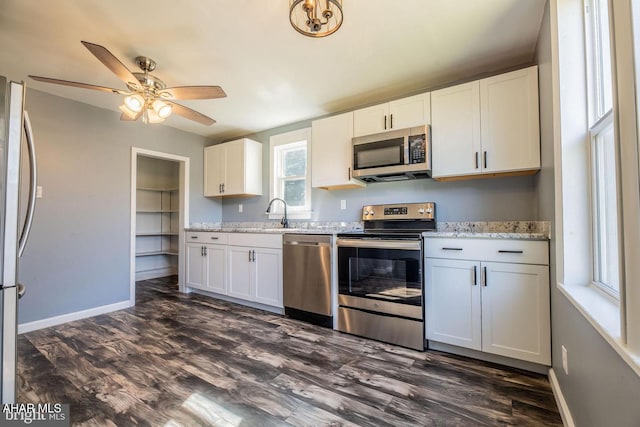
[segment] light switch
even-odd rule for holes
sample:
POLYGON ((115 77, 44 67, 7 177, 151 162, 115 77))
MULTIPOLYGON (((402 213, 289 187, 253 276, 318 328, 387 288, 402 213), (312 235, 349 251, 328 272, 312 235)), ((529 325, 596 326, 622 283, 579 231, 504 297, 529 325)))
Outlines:
POLYGON ((238 212, 241 213, 243 212, 243 206, 242 204, 238 204, 238 212))
POLYGON ((341 200, 340 203, 340 209, 342 210, 346 210, 346 200, 341 200))
POLYGON ((36 198, 42 198, 43 196, 43 187, 41 186, 37 186, 36 189, 36 198))

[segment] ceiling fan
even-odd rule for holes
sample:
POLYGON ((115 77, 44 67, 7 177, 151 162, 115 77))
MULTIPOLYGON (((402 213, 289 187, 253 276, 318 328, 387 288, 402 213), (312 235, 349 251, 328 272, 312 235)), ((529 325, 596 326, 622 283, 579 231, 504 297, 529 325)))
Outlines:
POLYGON ((102 46, 88 42, 82 40, 82 43, 89 51, 126 84, 128 90, 123 90, 83 83, 38 76, 29 75, 29 77, 37 81, 114 93, 125 95, 124 102, 119 108, 122 112, 121 120, 134 121, 141 118, 144 123, 159 123, 173 113, 208 126, 214 124, 215 120, 199 112, 174 102, 176 100, 214 99, 227 97, 221 86, 186 86, 168 87, 159 79, 150 73, 156 68, 156 62, 147 57, 140 56, 135 59, 136 63, 143 72, 132 72, 108 50, 102 46))

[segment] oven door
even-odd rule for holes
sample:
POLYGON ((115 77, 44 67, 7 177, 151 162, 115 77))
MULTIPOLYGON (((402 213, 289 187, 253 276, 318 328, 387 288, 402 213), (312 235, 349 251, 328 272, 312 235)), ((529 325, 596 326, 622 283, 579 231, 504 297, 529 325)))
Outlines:
POLYGON ((403 240, 360 238, 341 238, 337 239, 338 251, 339 305, 397 315, 405 317, 422 318, 423 285, 422 274, 422 243, 420 239, 403 240))

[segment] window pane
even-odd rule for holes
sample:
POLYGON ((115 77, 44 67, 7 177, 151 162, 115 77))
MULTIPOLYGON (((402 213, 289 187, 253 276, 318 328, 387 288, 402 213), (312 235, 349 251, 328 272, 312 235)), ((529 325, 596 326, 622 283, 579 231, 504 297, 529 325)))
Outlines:
POLYGON ((290 180, 284 181, 284 198, 290 207, 294 207, 305 206, 305 179, 297 179, 295 180, 290 180))
POLYGON ((306 148, 302 148, 300 149, 285 151, 284 156, 284 161, 283 174, 285 177, 294 176, 302 176, 306 175, 306 161, 307 157, 306 148))
POLYGON ((613 123, 611 123, 594 137, 594 171, 595 218, 595 280, 608 288, 617 294, 619 290, 618 239, 618 224, 615 149, 613 123))
POLYGON ((594 0, 593 10, 595 15, 594 24, 594 35, 596 39, 594 42, 596 75, 597 107, 597 118, 603 117, 612 107, 612 91, 611 68, 610 40, 609 29, 608 0, 594 0))

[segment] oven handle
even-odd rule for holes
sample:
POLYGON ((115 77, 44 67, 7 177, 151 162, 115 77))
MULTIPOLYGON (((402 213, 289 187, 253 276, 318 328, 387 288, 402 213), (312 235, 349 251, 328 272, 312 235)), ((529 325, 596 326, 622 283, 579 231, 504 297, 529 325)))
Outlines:
POLYGON ((414 241, 410 240, 378 240, 356 239, 340 239, 337 240, 337 246, 340 247, 365 248, 384 249, 414 250, 421 250, 421 241, 417 240, 414 241))

